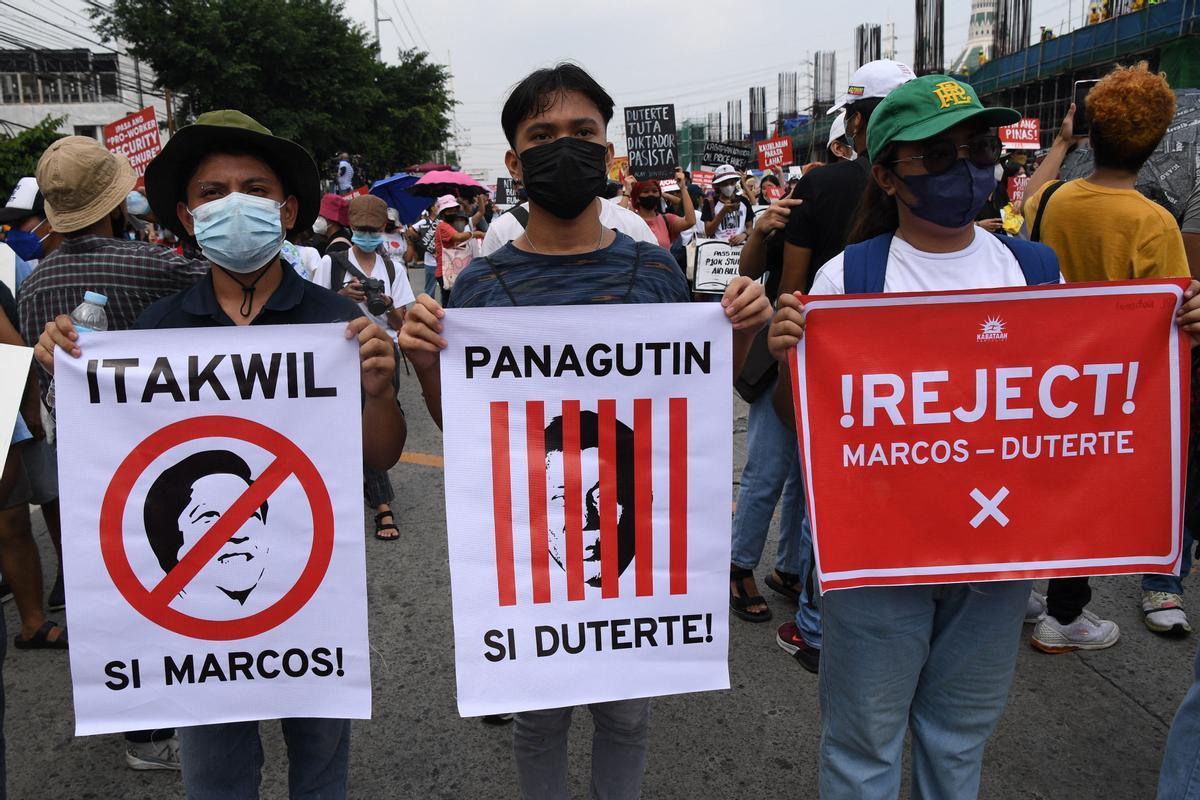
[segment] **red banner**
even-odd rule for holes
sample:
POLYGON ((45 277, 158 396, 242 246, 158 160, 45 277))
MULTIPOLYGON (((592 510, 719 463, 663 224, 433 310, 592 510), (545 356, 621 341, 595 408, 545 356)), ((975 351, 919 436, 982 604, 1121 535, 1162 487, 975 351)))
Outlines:
POLYGON ((695 170, 691 172, 692 182, 706 192, 712 187, 712 181, 714 176, 714 172, 710 171, 695 170))
POLYGON ((1186 282, 1143 281, 943 293, 806 299, 806 336, 792 357, 793 391, 821 591, 877 585, 931 584, 1057 576, 1178 572, 1182 549, 1182 505, 1186 456, 1190 342, 1172 322, 1186 282))
POLYGON ((147 107, 103 127, 104 144, 110 151, 125 154, 138 177, 138 185, 139 191, 144 184, 143 178, 146 167, 161 149, 158 124, 153 107, 147 107))
POLYGON ((759 168, 764 170, 775 166, 790 165, 793 159, 791 138, 787 137, 779 137, 756 142, 756 149, 759 168))
POLYGON ((1016 124, 999 127, 999 136, 1003 147, 1009 149, 1038 149, 1040 145, 1040 121, 1036 118, 1023 118, 1016 124))
POLYGON ((1007 186, 1010 202, 1017 206, 1023 202, 1025 191, 1030 178, 1025 175, 1009 177, 1007 186))

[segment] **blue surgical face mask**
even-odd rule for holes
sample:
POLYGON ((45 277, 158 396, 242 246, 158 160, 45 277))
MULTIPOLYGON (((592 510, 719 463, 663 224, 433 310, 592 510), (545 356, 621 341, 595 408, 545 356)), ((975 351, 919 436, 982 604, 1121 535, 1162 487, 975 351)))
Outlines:
POLYGON ((384 241, 383 233, 373 232, 353 231, 351 238, 352 243, 361 250, 365 252, 374 252, 384 241))
POLYGON ((27 262, 40 259, 44 254, 42 240, 35 233, 15 228, 6 233, 4 240, 21 259, 27 262))
POLYGON ((936 225, 948 228, 962 228, 972 223, 996 187, 996 182, 991 168, 979 168, 967 159, 958 159, 952 168, 944 173, 936 175, 917 175, 901 176, 901 180, 917 198, 917 203, 909 207, 915 215, 936 225))
POLYGON ((188 210, 194 221, 194 235, 203 255, 217 265, 235 273, 251 273, 268 264, 280 251, 285 236, 279 211, 283 204, 271 199, 236 192, 188 210))

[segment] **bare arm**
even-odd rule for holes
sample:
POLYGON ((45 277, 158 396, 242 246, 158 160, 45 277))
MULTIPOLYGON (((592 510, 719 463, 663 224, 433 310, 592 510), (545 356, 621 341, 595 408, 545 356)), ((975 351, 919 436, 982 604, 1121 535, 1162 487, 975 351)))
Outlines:
POLYGON ((802 200, 785 198, 776 201, 764 212, 758 215, 753 228, 740 254, 739 273, 755 280, 765 272, 767 243, 771 235, 785 227, 792 207, 802 204, 802 200))
POLYGON ((1190 233, 1184 232, 1182 235, 1186 254, 1190 272, 1195 279, 1200 280, 1200 233, 1190 233))
POLYGON ((802 291, 806 285, 811 266, 813 251, 809 248, 800 247, 787 242, 784 246, 783 263, 783 272, 780 285, 780 294, 802 291))
POLYGON ((1046 157, 1031 177, 1026 187, 1024 195, 1027 198, 1033 197, 1042 187, 1051 181, 1057 179, 1065 158, 1074 146, 1085 137, 1074 137, 1073 132, 1073 118, 1076 106, 1072 103, 1064 119, 1060 131, 1046 157))
POLYGON ((683 213, 682 217, 669 225, 669 236, 672 240, 684 231, 694 227, 696 219, 694 206, 686 186, 686 179, 681 169, 677 168, 675 177, 680 186, 680 197, 683 213))

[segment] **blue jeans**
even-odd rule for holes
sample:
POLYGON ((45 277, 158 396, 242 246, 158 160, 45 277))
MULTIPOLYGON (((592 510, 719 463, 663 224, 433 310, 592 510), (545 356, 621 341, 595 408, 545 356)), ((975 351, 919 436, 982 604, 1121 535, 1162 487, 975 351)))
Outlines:
MULTIPOLYGON (((594 724, 591 780, 589 797, 593 800, 636 800, 640 797, 646 759, 650 705, 649 698, 589 704, 594 724)), ((513 748, 522 800, 569 800, 567 738, 573 707, 517 713, 514 718, 513 748)))
POLYGON ((822 727, 819 784, 822 799, 893 800, 900 795, 902 748, 906 729, 912 730, 912 799, 939 798, 961 800, 977 796, 984 748, 1002 713, 1013 676, 1031 580, 991 583, 833 590, 822 597, 824 645, 819 680, 822 727))
POLYGON ((1200 651, 1198 651, 1194 671, 1194 682, 1177 711, 1168 736, 1161 770, 1157 796, 1158 800, 1200 800, 1200 651))
POLYGON ((822 625, 819 594, 816 583, 814 549, 810 524, 806 512, 802 521, 799 551, 799 572, 803 585, 794 622, 805 642, 813 648, 822 648, 822 625))
MULTIPOLYGON (((183 779, 187 800, 256 800, 259 796, 259 782, 264 758, 257 722, 238 722, 183 728, 179 730, 183 779)), ((342 800, 346 799, 351 725, 349 720, 314 718, 292 718, 280 720, 288 755, 289 799, 294 800, 342 800)))
POLYGON ((1183 532, 1183 553, 1181 561, 1179 576, 1152 574, 1143 575, 1142 587, 1143 591, 1156 591, 1167 592, 1182 595, 1184 591, 1183 584, 1183 579, 1189 575, 1192 562, 1194 539, 1190 528, 1185 524, 1183 532))
POLYGON ((773 383, 771 388, 750 405, 747 426, 747 459, 741 476, 732 528, 731 562, 740 568, 754 569, 759 563, 776 506, 782 498, 780 537, 775 566, 780 572, 800 573, 799 543, 802 523, 805 517, 805 497, 796 434, 780 421, 772 405, 773 383))
POLYGON ((424 293, 432 297, 436 297, 436 290, 438 286, 436 275, 436 265, 424 264, 425 276, 424 293))

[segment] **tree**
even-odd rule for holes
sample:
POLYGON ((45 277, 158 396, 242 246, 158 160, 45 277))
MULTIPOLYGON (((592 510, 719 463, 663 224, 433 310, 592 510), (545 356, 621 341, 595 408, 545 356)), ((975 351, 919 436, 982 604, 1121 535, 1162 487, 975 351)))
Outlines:
POLYGON ((7 194, 16 184, 20 178, 34 175, 38 160, 49 145, 64 135, 58 132, 58 128, 64 123, 65 117, 56 118, 48 116, 34 127, 23 130, 14 136, 0 136, 0 190, 7 194))
POLYGON ((448 92, 448 72, 416 50, 401 52, 401 66, 381 64, 364 28, 346 17, 342 3, 330 0, 115 0, 109 6, 93 5, 92 14, 96 30, 105 38, 124 40, 134 56, 147 62, 156 73, 155 86, 170 90, 180 99, 183 119, 192 119, 205 111, 226 108, 241 109, 277 134, 301 143, 324 164, 341 149, 362 155, 366 173, 377 178, 406 163, 422 159, 440 146, 447 136, 452 102, 448 92))

